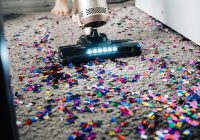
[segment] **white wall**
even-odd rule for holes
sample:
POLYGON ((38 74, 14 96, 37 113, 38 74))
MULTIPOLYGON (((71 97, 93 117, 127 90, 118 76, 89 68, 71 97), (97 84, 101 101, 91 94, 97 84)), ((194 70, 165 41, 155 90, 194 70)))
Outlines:
POLYGON ((136 7, 137 7, 150 15, 178 32, 187 38, 200 45, 200 0, 136 0, 136 7))

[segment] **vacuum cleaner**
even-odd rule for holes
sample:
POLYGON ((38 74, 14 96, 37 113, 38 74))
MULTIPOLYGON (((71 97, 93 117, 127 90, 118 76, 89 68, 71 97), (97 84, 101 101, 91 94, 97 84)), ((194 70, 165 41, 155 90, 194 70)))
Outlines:
POLYGON ((58 56, 59 60, 62 65, 66 65, 70 63, 79 64, 83 62, 87 62, 96 59, 96 58, 101 59, 105 59, 109 58, 111 59, 118 58, 136 56, 138 56, 142 53, 140 44, 130 39, 114 40, 110 40, 105 33, 98 33, 97 28, 102 26, 106 24, 109 19, 108 12, 107 4, 106 0, 73 0, 73 13, 76 17, 79 27, 80 27, 84 30, 85 34, 79 37, 77 44, 59 47, 58 50, 58 56))

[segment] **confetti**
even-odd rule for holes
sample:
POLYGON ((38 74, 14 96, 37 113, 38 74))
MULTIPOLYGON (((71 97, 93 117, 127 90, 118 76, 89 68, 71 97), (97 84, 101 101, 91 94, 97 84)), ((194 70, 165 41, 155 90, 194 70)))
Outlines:
POLYGON ((143 47, 143 54, 139 57, 121 58, 114 60, 95 59, 89 62, 81 64, 77 66, 71 63, 64 67, 58 62, 57 42, 63 44, 75 41, 78 30, 73 31, 67 24, 66 17, 52 17, 44 14, 40 17, 36 16, 27 20, 23 20, 24 24, 14 24, 8 20, 5 24, 8 36, 9 51, 11 58, 11 74, 13 91, 15 91, 14 98, 18 121, 16 122, 20 132, 25 132, 26 128, 30 126, 38 133, 43 133, 44 131, 39 129, 42 124, 46 127, 53 125, 57 133, 57 122, 62 126, 58 130, 63 132, 62 134, 58 133, 59 137, 63 135, 69 140, 73 140, 80 139, 84 140, 101 139, 117 139, 121 140, 128 139, 171 139, 175 140, 192 138, 198 138, 199 122, 200 115, 199 111, 200 105, 200 85, 199 72, 200 64, 198 47, 172 31, 154 19, 132 7, 125 7, 123 8, 115 8, 109 11, 111 15, 110 32, 115 36, 123 39, 125 35, 139 42, 143 47), (66 28, 67 32, 63 33, 63 24, 66 28), (16 28, 14 32, 9 27, 16 28), (54 32, 55 28, 58 32, 54 32))

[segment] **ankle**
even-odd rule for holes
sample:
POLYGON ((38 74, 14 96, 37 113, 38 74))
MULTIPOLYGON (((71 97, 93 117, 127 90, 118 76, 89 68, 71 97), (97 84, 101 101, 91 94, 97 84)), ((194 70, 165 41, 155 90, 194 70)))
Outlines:
POLYGON ((66 0, 56 0, 56 3, 61 4, 66 4, 67 3, 66 0))

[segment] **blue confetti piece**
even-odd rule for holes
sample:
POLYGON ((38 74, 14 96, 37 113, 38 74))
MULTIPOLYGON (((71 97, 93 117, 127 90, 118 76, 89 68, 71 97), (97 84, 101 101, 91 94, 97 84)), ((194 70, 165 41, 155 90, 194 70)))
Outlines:
POLYGON ((68 136, 68 140, 75 140, 76 137, 74 136, 68 136))
POLYGON ((93 128, 94 127, 90 126, 81 130, 84 132, 91 132, 93 128))
POLYGON ((31 118, 32 123, 33 122, 37 122, 38 121, 34 118, 31 118))
POLYGON ((68 95, 72 95, 74 93, 70 92, 67 92, 68 95))
POLYGON ((126 102, 121 102, 121 106, 122 105, 126 107, 130 107, 130 104, 126 102))
POLYGON ((139 103, 143 102, 142 101, 142 99, 140 98, 136 98, 135 101, 139 103))
POLYGON ((116 117, 112 117, 111 120, 112 123, 117 122, 117 118, 116 117))

